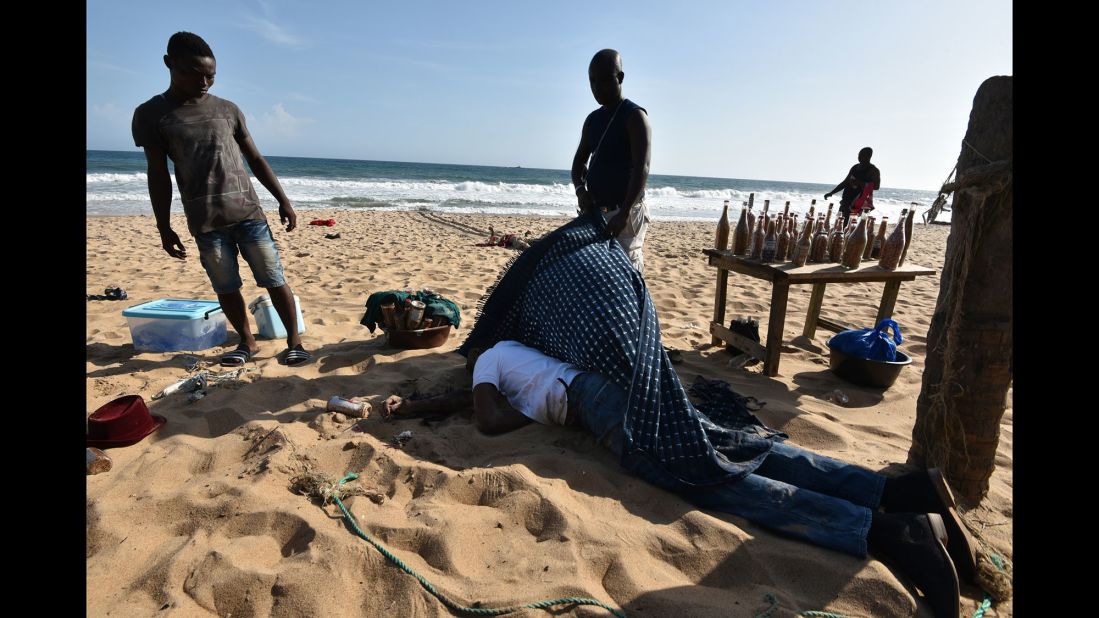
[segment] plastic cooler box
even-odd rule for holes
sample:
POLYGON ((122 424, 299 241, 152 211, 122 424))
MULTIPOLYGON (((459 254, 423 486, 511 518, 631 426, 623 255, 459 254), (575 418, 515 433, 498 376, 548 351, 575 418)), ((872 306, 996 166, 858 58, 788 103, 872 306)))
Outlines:
POLYGON ((166 298, 143 303, 124 310, 123 314, 127 319, 135 349, 141 351, 165 352, 176 351, 194 351, 203 350, 224 344, 227 338, 227 321, 218 301, 212 301, 166 298))
MULTIPOLYGON (((286 329, 272 303, 268 295, 262 295, 248 304, 248 308, 255 318, 259 338, 268 339, 282 339, 287 337, 286 329)), ((300 306, 299 298, 295 295, 294 297, 299 334, 304 333, 306 329, 300 306)))

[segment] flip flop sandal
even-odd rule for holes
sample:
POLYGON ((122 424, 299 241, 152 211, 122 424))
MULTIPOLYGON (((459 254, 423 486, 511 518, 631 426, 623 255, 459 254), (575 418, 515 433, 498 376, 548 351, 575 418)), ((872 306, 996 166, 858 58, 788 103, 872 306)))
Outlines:
POLYGON ((238 348, 222 356, 220 360, 220 365, 227 367, 240 367, 245 365, 255 355, 246 347, 238 347, 238 348))
POLYGON ((288 366, 294 367, 303 365, 312 360, 312 355, 301 347, 300 346, 286 351, 282 360, 282 363, 288 366))

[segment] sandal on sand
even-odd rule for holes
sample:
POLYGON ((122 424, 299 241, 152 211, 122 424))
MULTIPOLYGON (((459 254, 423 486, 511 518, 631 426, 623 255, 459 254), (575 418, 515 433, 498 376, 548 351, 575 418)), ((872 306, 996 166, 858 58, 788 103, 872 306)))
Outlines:
POLYGON ((299 344, 296 348, 289 349, 285 352, 281 362, 285 365, 293 367, 300 366, 305 364, 312 360, 312 355, 308 352, 299 344))
POLYGON ((251 351, 245 346, 241 346, 221 357, 220 362, 220 366, 233 367, 240 367, 244 365, 256 354, 251 351))

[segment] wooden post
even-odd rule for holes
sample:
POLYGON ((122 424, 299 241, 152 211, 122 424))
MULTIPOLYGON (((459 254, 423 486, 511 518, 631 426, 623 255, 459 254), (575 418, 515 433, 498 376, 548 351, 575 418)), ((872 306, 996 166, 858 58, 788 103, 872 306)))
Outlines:
POLYGON ((953 184, 952 227, 947 245, 939 296, 928 333, 926 358, 909 461, 924 466, 940 466, 961 502, 974 506, 987 494, 1001 431, 1000 424, 1013 374, 1012 235, 1013 82, 1011 76, 998 76, 987 79, 977 91, 957 165, 957 182, 953 184))
MULTIPOLYGON (((713 322, 719 326, 724 326, 724 322, 726 307, 726 301, 728 285, 728 271, 719 267, 718 271, 715 298, 715 302, 713 322)), ((711 345, 719 345, 723 341, 715 335, 712 334, 711 345)))
POLYGON ((811 338, 815 335, 817 324, 825 293, 826 283, 818 283, 813 285, 809 307, 806 316, 806 320, 803 332, 804 337, 811 338))
POLYGON ((875 327, 884 319, 891 318, 894 310, 900 287, 902 281, 896 280, 885 282, 885 284, 882 298, 874 325, 875 327))
POLYGON ((766 355, 764 369, 766 375, 771 376, 777 375, 782 346, 784 325, 787 307, 789 284, 784 277, 774 279, 766 343, 766 355))

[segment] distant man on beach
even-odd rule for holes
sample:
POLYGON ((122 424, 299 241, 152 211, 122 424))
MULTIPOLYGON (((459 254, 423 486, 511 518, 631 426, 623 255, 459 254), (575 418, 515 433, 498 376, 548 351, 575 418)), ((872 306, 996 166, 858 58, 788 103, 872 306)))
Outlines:
POLYGON ((135 145, 143 148, 147 161, 148 189, 163 249, 173 258, 186 259, 186 251, 170 222, 172 187, 167 161, 172 159, 190 234, 195 238, 200 259, 227 318, 242 339, 239 347, 220 358, 223 366, 242 366, 258 352, 258 345, 250 328, 237 260, 238 251, 248 263, 258 286, 266 288, 288 334, 286 348, 279 361, 292 367, 307 363, 312 357, 301 344, 293 292, 286 282, 277 247, 257 195, 242 164, 242 154, 255 176, 278 201, 280 220, 289 232, 295 229, 297 216, 274 173, 257 148, 246 127, 244 115, 234 103, 207 93, 215 80, 216 62, 211 48, 200 36, 187 32, 178 32, 170 37, 163 61, 170 73, 170 87, 136 108, 131 126, 135 145))
POLYGON ((583 125, 581 137, 572 165, 571 174, 581 212, 595 207, 605 213, 609 232, 614 235, 636 269, 643 273, 642 247, 651 218, 643 199, 649 171, 651 144, 651 130, 646 110, 622 95, 623 74, 621 55, 613 49, 602 49, 592 58, 588 70, 589 84, 594 97, 601 106, 588 115, 583 125))
MULTIPOLYGON (((741 479, 717 485, 681 489, 676 492, 699 507, 739 515, 774 532, 864 558, 868 549, 897 567, 922 589, 937 616, 959 616, 959 571, 970 581, 975 569, 973 548, 956 511, 952 494, 938 470, 917 471, 893 479, 777 440, 761 464, 751 473, 741 479)), ((599 443, 621 457, 625 441, 623 431, 628 393, 599 373, 585 371, 515 341, 502 341, 485 351, 471 349, 465 366, 472 374, 472 388, 421 400, 406 400, 394 394, 383 403, 385 415, 444 415, 472 407, 474 424, 481 433, 496 434, 517 429, 533 421, 545 425, 581 426, 596 436, 599 443)))
POLYGON ((880 170, 870 162, 873 152, 871 147, 863 147, 858 154, 858 163, 851 167, 846 178, 842 181, 831 191, 823 195, 826 201, 834 194, 843 189, 839 211, 846 226, 854 202, 861 194, 868 183, 872 183, 874 191, 881 188, 880 170))

